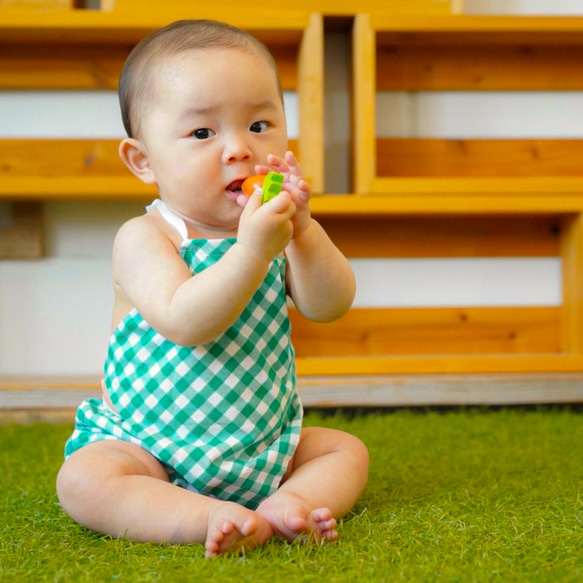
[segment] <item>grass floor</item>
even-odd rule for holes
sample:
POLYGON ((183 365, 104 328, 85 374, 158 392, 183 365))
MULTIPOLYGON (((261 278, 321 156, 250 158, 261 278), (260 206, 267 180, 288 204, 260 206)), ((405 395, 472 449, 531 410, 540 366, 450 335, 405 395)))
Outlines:
POLYGON ((240 557, 223 557, 210 561, 204 560, 201 546, 158 546, 102 537, 73 523, 60 509, 54 490, 55 477, 60 465, 63 444, 72 428, 68 425, 0 426, 0 581, 233 581, 240 582, 347 581, 580 581, 583 575, 583 466, 581 459, 583 426, 581 414, 570 411, 536 411, 504 410, 414 413, 405 411, 357 417, 307 415, 307 424, 328 426, 350 431, 365 441, 371 453, 370 485, 350 515, 339 526, 340 540, 333 545, 303 546, 272 539, 267 544, 240 557))

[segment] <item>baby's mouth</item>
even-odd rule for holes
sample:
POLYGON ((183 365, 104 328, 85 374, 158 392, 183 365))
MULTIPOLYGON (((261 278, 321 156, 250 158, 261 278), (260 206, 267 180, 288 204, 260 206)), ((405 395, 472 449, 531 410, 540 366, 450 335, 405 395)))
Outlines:
POLYGON ((227 186, 227 190, 231 192, 240 193, 242 192, 242 188, 241 188, 243 181, 244 180, 240 179, 232 182, 227 186))

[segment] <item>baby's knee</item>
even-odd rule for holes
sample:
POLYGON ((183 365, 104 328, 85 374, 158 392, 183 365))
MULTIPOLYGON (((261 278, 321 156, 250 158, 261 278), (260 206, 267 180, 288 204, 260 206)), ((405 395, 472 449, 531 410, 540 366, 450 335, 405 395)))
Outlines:
POLYGON ((323 429, 327 434, 328 442, 329 446, 333 451, 342 452, 345 456, 350 458, 352 462, 359 471, 368 472, 369 454, 367 447, 359 438, 349 433, 340 430, 332 429, 323 429))
POLYGON ((369 453, 365 444, 357 437, 351 434, 345 434, 346 436, 344 446, 354 460, 360 471, 364 473, 368 473, 369 459, 369 453))
POLYGON ((62 507, 70 516, 74 516, 78 506, 81 506, 86 502, 82 499, 89 494, 91 489, 91 478, 76 465, 67 460, 61 468, 57 476, 56 485, 57 496, 62 507))

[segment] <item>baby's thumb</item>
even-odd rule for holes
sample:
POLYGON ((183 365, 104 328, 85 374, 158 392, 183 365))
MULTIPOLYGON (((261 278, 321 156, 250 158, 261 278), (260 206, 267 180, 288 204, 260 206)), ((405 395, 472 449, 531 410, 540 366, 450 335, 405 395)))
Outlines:
POLYGON ((253 194, 249 198, 243 210, 242 216, 250 216, 262 206, 262 201, 263 193, 262 189, 256 189, 253 194))
POLYGON ((266 209, 275 214, 281 214, 287 212, 289 208, 292 203, 291 195, 286 191, 282 191, 282 192, 270 200, 265 204, 266 209))

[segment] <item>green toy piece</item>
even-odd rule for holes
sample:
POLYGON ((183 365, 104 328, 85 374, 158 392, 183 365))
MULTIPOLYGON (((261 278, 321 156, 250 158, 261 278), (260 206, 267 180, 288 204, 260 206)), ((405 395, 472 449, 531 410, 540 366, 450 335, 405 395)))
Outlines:
POLYGON ((281 192, 283 185, 283 175, 279 173, 275 172, 269 172, 265 177, 262 187, 263 192, 263 196, 262 200, 263 204, 274 198, 281 192))

